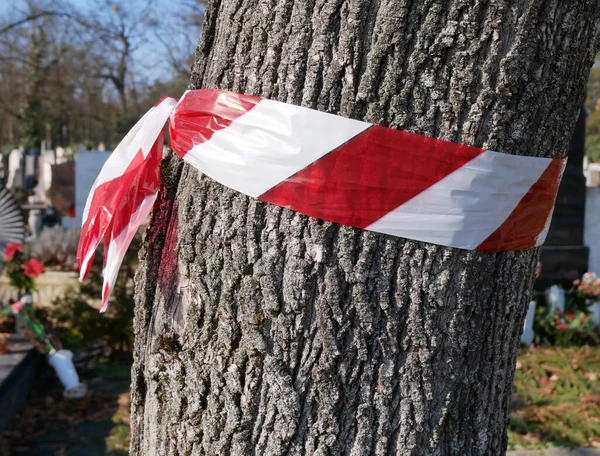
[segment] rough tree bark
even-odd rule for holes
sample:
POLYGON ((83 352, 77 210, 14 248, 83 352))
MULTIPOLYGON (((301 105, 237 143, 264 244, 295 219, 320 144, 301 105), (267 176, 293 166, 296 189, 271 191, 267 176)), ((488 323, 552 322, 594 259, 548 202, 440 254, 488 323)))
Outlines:
MULTIPOLYGON (((493 254, 463 251, 366 232, 317 220, 243 196, 208 179, 175 158, 163 170, 163 187, 146 240, 145 262, 137 274, 136 339, 133 379, 132 455, 502 455, 506 449, 508 412, 516 355, 539 251, 493 254)), ((191 88, 214 87, 266 97, 427 135, 513 154, 564 157, 598 42, 600 13, 597 0, 517 0, 513 1, 445 0, 214 0, 208 3, 204 28, 193 69, 191 88)))

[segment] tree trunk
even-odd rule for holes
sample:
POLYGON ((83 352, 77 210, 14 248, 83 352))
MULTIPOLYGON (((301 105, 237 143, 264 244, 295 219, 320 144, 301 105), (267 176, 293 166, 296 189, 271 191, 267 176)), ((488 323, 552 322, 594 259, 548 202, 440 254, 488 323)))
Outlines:
MULTIPOLYGON (((506 452, 508 412, 516 357, 539 250, 494 254, 460 250, 396 238, 324 222, 247 197, 216 183, 174 157, 163 169, 163 186, 154 214, 137 280, 135 363, 133 369, 132 455, 501 455, 506 452)), ((227 89, 317 109, 396 128, 512 154, 563 157, 584 96, 585 85, 598 43, 598 0, 427 1, 382 0, 214 0, 209 3, 190 86, 227 89)))

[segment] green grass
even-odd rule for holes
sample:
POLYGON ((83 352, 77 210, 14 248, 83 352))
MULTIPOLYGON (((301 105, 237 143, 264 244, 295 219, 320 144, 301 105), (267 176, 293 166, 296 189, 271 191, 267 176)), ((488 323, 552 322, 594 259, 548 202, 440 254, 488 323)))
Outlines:
POLYGON ((106 379, 113 380, 130 380, 131 365, 108 365, 95 368, 93 372, 94 376, 99 377, 106 379))
POLYGON ((130 431, 129 426, 123 425, 117 425, 110 431, 110 435, 106 438, 106 450, 115 454, 123 455, 128 454, 129 441, 130 435, 129 437, 130 431))
POLYGON ((549 348, 537 348, 524 351, 520 354, 516 373, 513 400, 511 407, 509 431, 509 450, 517 447, 530 448, 541 448, 547 446, 562 446, 575 447, 596 446, 600 444, 600 349, 592 347, 582 347, 565 349, 549 348))
POLYGON ((112 417, 112 421, 115 425, 114 426, 105 440, 107 452, 112 456, 124 456, 128 454, 130 438, 130 397, 129 392, 120 394, 117 400, 118 407, 113 416, 112 417))

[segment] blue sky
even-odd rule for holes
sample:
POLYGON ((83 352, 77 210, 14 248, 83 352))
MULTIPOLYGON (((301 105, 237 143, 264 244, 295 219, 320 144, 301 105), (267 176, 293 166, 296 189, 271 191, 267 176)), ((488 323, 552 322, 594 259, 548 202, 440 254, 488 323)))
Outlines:
MULTIPOLYGON (((168 38, 180 52, 189 52, 189 56, 193 53, 199 37, 199 31, 189 27, 178 26, 181 20, 176 17, 176 6, 177 0, 151 0, 153 4, 153 11, 156 12, 156 17, 161 19, 170 30, 168 38)), ((170 67, 167 61, 167 53, 164 46, 153 33, 148 33, 147 42, 136 51, 133 60, 149 62, 146 66, 137 65, 133 70, 143 77, 151 80, 156 79, 165 80, 170 74, 170 67)), ((26 10, 26 0, 0 0, 0 16, 2 23, 9 17, 18 17, 21 11, 26 10)), ((56 0, 62 4, 85 10, 91 7, 96 3, 92 0, 56 0)), ((148 0, 111 0, 111 3, 119 5, 146 5, 148 0)), ((54 0, 40 0, 45 3, 52 3, 54 0)))

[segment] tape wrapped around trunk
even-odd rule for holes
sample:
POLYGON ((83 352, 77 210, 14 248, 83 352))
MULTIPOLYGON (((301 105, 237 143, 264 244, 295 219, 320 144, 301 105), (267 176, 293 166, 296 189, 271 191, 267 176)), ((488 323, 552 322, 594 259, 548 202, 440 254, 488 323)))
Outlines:
POLYGON ((107 300, 126 249, 139 225, 148 215, 159 187, 158 163, 161 157, 163 126, 168 117, 172 149, 185 161, 216 181, 251 197, 294 210, 309 216, 366 230, 458 248, 494 252, 530 249, 543 243, 547 233, 558 188, 566 160, 511 155, 441 140, 261 98, 212 89, 187 91, 179 102, 166 97, 152 108, 125 138, 108 160, 90 194, 84 217, 78 255, 82 279, 86 275, 100 240, 105 236, 105 281, 103 301, 107 300))

